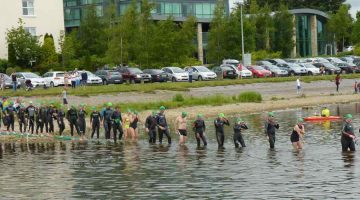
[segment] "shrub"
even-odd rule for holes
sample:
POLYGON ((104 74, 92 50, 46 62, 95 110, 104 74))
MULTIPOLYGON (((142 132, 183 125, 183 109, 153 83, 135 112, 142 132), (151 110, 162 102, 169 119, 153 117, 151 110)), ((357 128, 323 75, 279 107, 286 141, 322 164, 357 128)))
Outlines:
POLYGON ((256 102, 258 103, 262 101, 262 97, 260 93, 253 91, 246 91, 248 92, 243 92, 239 94, 238 98, 239 102, 256 102))
POLYGON ((183 102, 185 100, 183 96, 181 95, 183 94, 177 94, 173 97, 173 101, 176 102, 183 102))

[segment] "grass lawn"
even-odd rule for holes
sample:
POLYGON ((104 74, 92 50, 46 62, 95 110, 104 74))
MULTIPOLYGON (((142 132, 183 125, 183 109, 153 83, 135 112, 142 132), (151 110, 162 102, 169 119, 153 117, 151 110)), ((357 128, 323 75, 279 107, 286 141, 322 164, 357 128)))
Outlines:
MULTIPOLYGON (((181 82, 171 83, 173 82, 163 83, 139 84, 104 85, 96 86, 79 87, 75 89, 68 88, 68 95, 85 96, 113 93, 126 92, 152 92, 156 90, 184 91, 186 91, 190 88, 224 86, 242 84, 262 83, 279 82, 284 82, 295 81, 298 77, 275 77, 273 78, 259 78, 230 80, 226 80, 206 81, 189 83, 187 82, 181 82)), ((61 86, 56 88, 52 88, 46 89, 38 88, 28 92, 23 89, 20 89, 14 92, 10 89, 4 91, 1 95, 6 96, 51 96, 60 95, 63 89, 61 86)), ((304 82, 309 83, 313 81, 326 80, 334 80, 336 75, 326 75, 324 76, 307 76, 301 77, 301 81, 304 82)), ((348 74, 344 75, 341 75, 342 79, 353 79, 360 78, 360 74, 348 74)))

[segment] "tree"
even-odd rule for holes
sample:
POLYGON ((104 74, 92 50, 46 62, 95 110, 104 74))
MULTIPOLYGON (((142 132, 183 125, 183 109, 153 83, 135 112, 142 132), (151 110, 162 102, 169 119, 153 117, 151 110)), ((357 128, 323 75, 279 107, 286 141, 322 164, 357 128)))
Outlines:
POLYGON ((271 11, 268 5, 266 3, 265 7, 261 8, 256 18, 256 32, 255 36, 256 46, 256 50, 270 50, 270 36, 274 30, 273 18, 271 16, 271 11))
POLYGON ((353 23, 352 30, 351 40, 353 44, 360 44, 360 12, 357 12, 356 19, 357 20, 353 23))
POLYGON ((196 21, 195 17, 189 16, 186 20, 186 21, 179 25, 179 29, 175 35, 174 39, 174 43, 173 45, 177 48, 174 48, 174 61, 172 62, 178 63, 181 65, 185 64, 185 62, 189 61, 193 57, 193 53, 196 51, 196 47, 194 43, 194 39, 196 35, 196 28, 195 30, 196 21))
POLYGON ((279 51, 282 52, 282 56, 285 57, 290 57, 291 55, 292 50, 295 44, 294 43, 292 38, 294 33, 293 32, 293 17, 288 11, 287 7, 284 5, 280 5, 279 11, 275 13, 274 18, 274 32, 272 38, 272 50, 275 52, 279 51))
POLYGON ((38 40, 38 38, 25 31, 23 21, 19 18, 18 27, 14 27, 7 31, 7 35, 6 37, 7 43, 10 48, 9 52, 11 52, 9 59, 12 63, 11 64, 22 67, 32 67, 35 61, 38 61, 40 53, 40 48, 38 40))
POLYGON ((63 68, 70 70, 78 67, 78 63, 77 65, 75 60, 74 62, 76 55, 76 50, 78 45, 77 35, 78 35, 76 30, 73 30, 71 33, 67 34, 66 34, 63 32, 60 33, 59 45, 60 47, 61 52, 62 64, 63 68))
POLYGON ((50 69, 58 66, 58 56, 56 52, 55 47, 54 40, 52 35, 46 34, 44 37, 44 41, 42 46, 41 47, 41 59, 40 67, 43 69, 50 69))
POLYGON ((342 51, 345 45, 345 40, 349 39, 351 31, 352 19, 350 14, 349 13, 349 5, 341 5, 339 9, 336 13, 331 15, 329 20, 328 23, 328 27, 329 31, 335 35, 335 38, 338 43, 340 48, 342 51))

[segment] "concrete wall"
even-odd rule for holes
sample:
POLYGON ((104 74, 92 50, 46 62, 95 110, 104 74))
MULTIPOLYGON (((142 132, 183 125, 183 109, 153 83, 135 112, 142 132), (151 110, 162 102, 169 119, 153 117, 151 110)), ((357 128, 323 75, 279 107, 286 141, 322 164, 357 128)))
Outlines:
MULTIPOLYGON (((38 36, 43 36, 47 33, 54 35, 54 41, 57 48, 58 48, 58 43, 60 32, 65 30, 64 29, 63 0, 34 0, 34 16, 23 16, 22 9, 22 0, 0 0, 0 58, 4 58, 7 59, 7 51, 6 34, 7 30, 12 27, 16 27, 18 23, 19 18, 23 19, 24 25, 26 27, 36 27, 36 35, 38 36)), ((40 39, 41 43, 44 39, 41 37, 40 39)))
POLYGON ((318 42, 317 35, 317 17, 316 15, 312 15, 310 19, 311 35, 311 44, 312 56, 318 56, 318 44, 317 40, 318 42))

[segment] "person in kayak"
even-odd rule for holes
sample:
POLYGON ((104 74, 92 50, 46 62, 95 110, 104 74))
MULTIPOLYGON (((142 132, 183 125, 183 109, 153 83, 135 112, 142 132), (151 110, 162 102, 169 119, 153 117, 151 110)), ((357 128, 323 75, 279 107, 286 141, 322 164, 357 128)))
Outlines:
POLYGON ((32 135, 34 131, 35 121, 35 115, 37 110, 35 106, 33 106, 33 102, 31 101, 29 101, 29 105, 25 110, 28 123, 28 131, 30 131, 32 135))
POLYGON ((92 113, 90 115, 90 126, 92 127, 92 131, 91 138, 93 139, 95 133, 95 131, 97 135, 97 139, 99 139, 99 132, 101 119, 101 115, 100 114, 97 110, 95 106, 93 106, 92 109, 92 113))
POLYGON ((351 114, 347 114, 346 116, 345 114, 345 122, 342 129, 341 143, 342 147, 342 151, 345 152, 349 150, 351 151, 355 151, 355 141, 356 137, 354 133, 354 129, 352 123, 352 116, 351 114))
POLYGON ((56 114, 56 119, 58 124, 59 130, 59 135, 61 136, 64 130, 65 130, 65 126, 64 119, 66 115, 65 116, 64 106, 65 105, 61 104, 56 114))
POLYGON ((117 138, 117 132, 119 132, 119 140, 121 140, 123 135, 122 121, 122 117, 121 113, 120 108, 119 106, 116 106, 114 111, 111 117, 113 121, 113 127, 114 141, 116 144, 117 138))
POLYGON ((221 148, 224 149, 224 141, 225 137, 224 134, 224 125, 225 125, 229 126, 230 124, 228 120, 229 119, 226 119, 224 114, 222 113, 221 112, 218 116, 218 118, 216 118, 214 122, 216 137, 218 144, 218 148, 221 149, 221 148))
POLYGON ((179 133, 180 138, 179 145, 184 145, 186 143, 187 135, 187 114, 186 112, 182 112, 181 115, 176 118, 175 123, 175 128, 178 135, 179 133))
POLYGON ((67 120, 69 121, 70 127, 70 132, 71 136, 73 136, 74 126, 77 132, 77 134, 81 136, 81 134, 78 124, 78 112, 73 104, 70 109, 68 111, 66 115, 67 120))
POLYGON ((17 116, 19 124, 19 129, 21 133, 27 132, 26 131, 27 128, 26 117, 27 119, 26 114, 26 110, 23 104, 20 104, 20 107, 17 112, 17 116))
POLYGON ((204 134, 205 134, 206 127, 204 119, 202 114, 198 114, 196 119, 193 124, 193 128, 195 133, 195 135, 197 142, 197 147, 200 147, 200 140, 202 140, 205 148, 207 146, 207 142, 204 134))
POLYGON ((156 111, 152 111, 152 114, 147 117, 145 123, 145 129, 149 136, 149 143, 154 144, 156 143, 156 132, 157 122, 156 115, 156 111))
POLYGON ((112 108, 111 108, 113 104, 110 102, 109 101, 106 105, 106 108, 102 111, 101 115, 103 120, 104 130, 105 128, 105 137, 106 139, 110 139, 111 135, 112 120, 111 115, 112 117, 113 112, 112 108))
POLYGON ((85 104, 80 104, 80 107, 78 113, 78 124, 81 135, 84 136, 86 132, 86 118, 87 112, 85 110, 85 104))
POLYGON ((248 127, 245 123, 241 118, 238 118, 235 123, 233 128, 234 130, 233 141, 234 139, 235 148, 239 148, 239 145, 240 143, 243 148, 246 147, 242 134, 242 130, 247 130, 248 128, 248 127))
POLYGON ((269 142, 271 150, 272 149, 274 149, 275 145, 275 137, 276 129, 279 129, 279 125, 275 120, 273 111, 268 113, 268 118, 265 122, 265 134, 267 135, 269 142))
POLYGON ((330 110, 325 106, 324 106, 321 112, 321 116, 324 117, 329 117, 330 115, 330 110))
POLYGON ((166 107, 162 106, 160 107, 160 111, 157 116, 157 122, 159 138, 159 143, 162 144, 163 135, 167 136, 168 142, 169 146, 171 143, 171 137, 169 131, 169 129, 166 118, 164 114, 165 110, 165 108, 166 107))
POLYGON ((304 123, 303 125, 304 120, 301 118, 300 117, 297 121, 297 123, 294 127, 290 137, 290 140, 292 144, 294 149, 297 150, 301 150, 303 147, 303 145, 300 139, 302 138, 305 133, 304 123))

